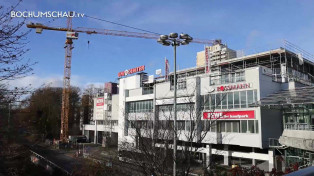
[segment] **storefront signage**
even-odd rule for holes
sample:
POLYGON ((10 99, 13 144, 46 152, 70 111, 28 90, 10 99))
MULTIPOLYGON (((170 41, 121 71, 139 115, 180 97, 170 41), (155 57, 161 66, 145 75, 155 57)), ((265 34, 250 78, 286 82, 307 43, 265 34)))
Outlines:
POLYGON ((234 111, 216 112, 203 112, 203 119, 236 119, 254 119, 255 117, 255 111, 253 110, 249 110, 251 111, 234 111))
POLYGON ((252 84, 250 83, 240 83, 242 84, 237 84, 231 85, 221 86, 217 87, 217 91, 227 91, 241 89, 251 88, 252 86, 252 84))
POLYGON ((145 70, 145 65, 143 65, 141 66, 127 70, 119 72, 118 75, 118 77, 126 76, 130 74, 137 73, 135 72, 140 72, 145 70))
POLYGON ((104 106, 104 98, 97 98, 96 102, 96 106, 104 106))

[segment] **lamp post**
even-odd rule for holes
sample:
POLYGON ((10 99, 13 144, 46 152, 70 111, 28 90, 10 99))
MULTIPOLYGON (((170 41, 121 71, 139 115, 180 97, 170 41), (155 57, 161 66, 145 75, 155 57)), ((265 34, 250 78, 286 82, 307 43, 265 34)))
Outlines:
POLYGON ((173 176, 176 176, 176 162, 177 144, 177 109, 176 105, 177 91, 177 87, 176 68, 176 47, 182 45, 186 45, 194 39, 187 34, 182 34, 178 35, 178 33, 171 33, 168 35, 161 35, 157 42, 165 46, 170 46, 170 45, 174 47, 174 108, 174 135, 173 154, 173 161, 174 159, 173 168, 173 176))

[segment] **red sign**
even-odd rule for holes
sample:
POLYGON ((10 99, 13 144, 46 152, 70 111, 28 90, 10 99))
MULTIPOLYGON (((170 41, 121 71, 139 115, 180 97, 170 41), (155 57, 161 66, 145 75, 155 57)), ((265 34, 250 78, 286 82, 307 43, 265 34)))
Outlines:
POLYGON ((104 106, 104 98, 97 98, 96 102, 96 106, 104 106))
POLYGON ((145 66, 143 66, 145 65, 141 66, 127 70, 123 71, 118 73, 118 77, 127 76, 128 74, 132 74, 138 72, 144 71, 145 70, 145 66))
POLYGON ((205 66, 206 70, 206 73, 209 73, 211 68, 209 67, 211 67, 210 63, 211 65, 209 55, 208 51, 210 49, 207 47, 205 47, 205 52, 206 64, 206 68, 205 66))
POLYGON ((255 111, 253 110, 249 110, 251 111, 234 111, 216 112, 203 112, 203 119, 254 119, 255 117, 255 111))
POLYGON ((217 91, 227 91, 231 90, 242 89, 251 88, 251 84, 249 83, 243 83, 241 84, 230 85, 222 86, 217 87, 217 91))

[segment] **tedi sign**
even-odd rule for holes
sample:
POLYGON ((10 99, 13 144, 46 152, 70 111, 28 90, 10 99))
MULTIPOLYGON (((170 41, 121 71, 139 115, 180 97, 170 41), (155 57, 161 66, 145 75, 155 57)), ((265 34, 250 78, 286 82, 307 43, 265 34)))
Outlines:
POLYGON ((130 74, 137 73, 135 72, 140 72, 145 70, 145 65, 143 65, 141 66, 127 70, 119 72, 118 75, 118 77, 126 76, 130 74))
POLYGON ((237 84, 231 85, 221 86, 217 87, 217 91, 227 91, 241 89, 251 88, 252 86, 252 84, 250 83, 240 83, 242 84, 237 84))

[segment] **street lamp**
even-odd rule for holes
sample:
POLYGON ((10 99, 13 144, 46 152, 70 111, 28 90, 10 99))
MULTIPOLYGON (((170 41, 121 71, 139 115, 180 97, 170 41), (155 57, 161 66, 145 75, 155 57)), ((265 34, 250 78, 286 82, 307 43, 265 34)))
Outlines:
POLYGON ((176 104, 177 92, 177 87, 176 68, 176 47, 182 45, 186 45, 194 39, 187 34, 182 34, 178 35, 178 33, 171 33, 168 35, 161 35, 157 42, 165 46, 170 46, 170 45, 174 47, 174 136, 173 155, 174 162, 173 165, 173 176, 177 175, 176 174, 176 162, 177 144, 177 112, 176 104))

